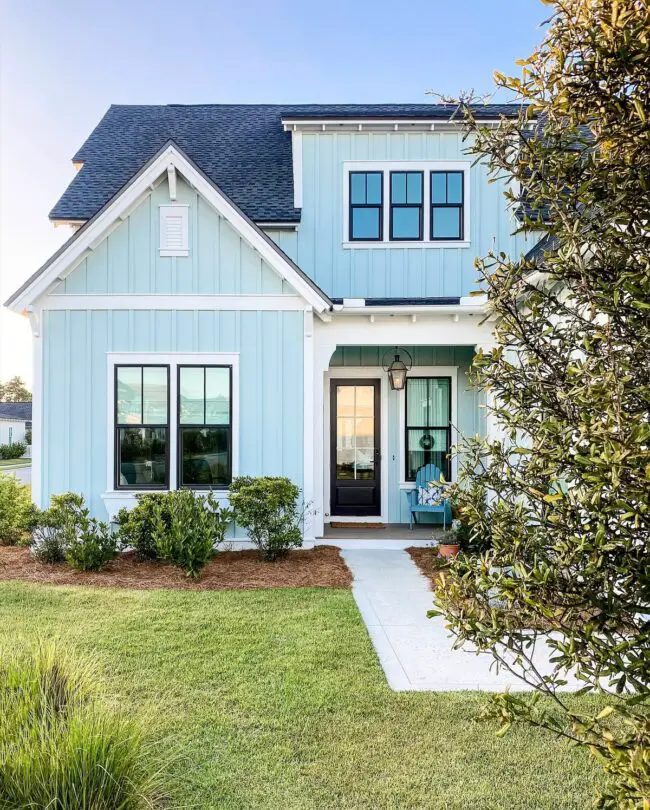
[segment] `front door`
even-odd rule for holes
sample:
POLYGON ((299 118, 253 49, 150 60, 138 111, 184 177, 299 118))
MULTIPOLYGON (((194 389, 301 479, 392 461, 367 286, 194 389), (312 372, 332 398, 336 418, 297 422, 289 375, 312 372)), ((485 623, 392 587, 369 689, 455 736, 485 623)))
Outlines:
POLYGON ((333 516, 377 516, 381 514, 380 492, 381 470, 380 433, 380 380, 346 379, 331 381, 330 433, 331 441, 331 498, 330 509, 333 516))

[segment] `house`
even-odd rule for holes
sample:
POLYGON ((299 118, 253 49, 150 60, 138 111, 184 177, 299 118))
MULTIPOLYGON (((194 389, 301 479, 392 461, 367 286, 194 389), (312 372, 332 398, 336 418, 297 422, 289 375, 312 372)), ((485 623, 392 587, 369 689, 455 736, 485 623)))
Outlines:
POLYGON ((10 445, 19 442, 26 442, 26 432, 32 430, 32 402, 0 402, 0 444, 6 444, 10 445))
MULTIPOLYGON (((467 156, 462 125, 447 105, 226 105, 112 106, 72 160, 78 172, 49 216, 56 223, 74 227, 73 236, 6 302, 11 309, 29 314, 34 337, 34 402, 33 494, 39 505, 61 490, 83 492, 94 514, 104 518, 134 501, 135 493, 184 486, 225 490, 235 474, 286 475, 300 485, 315 514, 306 531, 308 544, 330 521, 408 523, 407 491, 422 464, 435 463, 450 480, 457 475, 457 462, 446 457, 458 435, 491 431, 479 398, 467 385, 467 371, 478 347, 489 347, 493 340, 473 262, 491 249, 517 254, 530 249, 506 206, 503 182, 488 183, 487 170, 467 156)), ((480 105, 475 112, 489 126, 518 112, 514 105, 480 105)))

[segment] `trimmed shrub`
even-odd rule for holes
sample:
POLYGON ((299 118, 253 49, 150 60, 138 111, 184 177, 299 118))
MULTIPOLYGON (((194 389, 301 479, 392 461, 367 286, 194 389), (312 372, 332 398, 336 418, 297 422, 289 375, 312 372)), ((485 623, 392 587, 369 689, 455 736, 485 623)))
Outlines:
POLYGON ((111 534, 108 524, 91 517, 85 504, 83 496, 75 493, 66 493, 52 496, 50 508, 41 513, 33 535, 32 552, 41 561, 53 563, 65 560, 75 569, 84 571, 101 569, 109 561, 114 558, 117 552, 117 539, 111 534))
POLYGON ((24 440, 27 446, 31 446, 32 442, 32 430, 28 428, 25 432, 25 435, 24 440))
POLYGON ((32 503, 29 488, 24 485, 13 475, 0 474, 0 545, 14 545, 20 543, 33 528, 37 515, 37 510, 32 503))
POLYGON ((115 808, 138 810, 162 806, 162 781, 152 748, 145 746, 138 725, 95 702, 90 687, 95 674, 88 665, 77 663, 53 647, 32 651, 3 654, 0 669, 0 808, 50 808, 58 810, 91 810, 115 808))
POLYGON ((282 557, 291 549, 302 545, 302 532, 303 512, 299 511, 298 500, 301 490, 286 477, 254 477, 241 476, 233 480, 230 489, 230 503, 234 508, 236 522, 247 530, 251 540, 260 551, 265 560, 273 561, 282 557))
POLYGON ((6 460, 19 459, 23 457, 27 449, 26 443, 22 442, 17 442, 10 444, 0 444, 0 459, 6 460))
POLYGON ((169 530, 170 518, 171 493, 154 493, 138 494, 136 506, 131 509, 123 508, 118 511, 115 520, 118 526, 118 537, 120 546, 123 550, 130 548, 134 550, 140 560, 149 560, 158 558, 158 551, 153 535, 155 521, 160 517, 166 530, 169 530))
POLYGON ((117 555, 117 540, 106 523, 90 517, 86 513, 82 520, 79 532, 75 536, 69 544, 65 553, 65 559, 74 569, 82 571, 100 570, 117 555))
POLYGON ((182 568, 189 577, 196 578, 208 560, 215 552, 218 545, 223 542, 228 526, 232 520, 232 510, 220 507, 212 492, 202 496, 189 490, 178 490, 167 493, 163 497, 156 500, 153 510, 153 522, 152 537, 158 557, 182 568))

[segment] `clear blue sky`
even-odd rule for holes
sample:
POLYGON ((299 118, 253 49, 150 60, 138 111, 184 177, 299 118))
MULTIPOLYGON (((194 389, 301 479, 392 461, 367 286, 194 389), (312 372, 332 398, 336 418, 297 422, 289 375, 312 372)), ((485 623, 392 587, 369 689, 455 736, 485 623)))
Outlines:
MULTIPOLYGON (((46 215, 74 174, 70 159, 111 103, 328 102, 426 102, 426 89, 455 94, 460 89, 492 90, 492 71, 514 72, 514 60, 528 55, 544 35, 539 26, 549 11, 539 0, 407 0, 401 3, 365 0, 347 2, 199 0, 116 0, 112 2, 56 0, 3 0, 0 11, 0 297, 2 301, 70 235, 67 228, 54 229, 46 215)), ((0 314, 0 380, 17 373, 31 380, 30 331, 22 319, 5 311, 0 314)))

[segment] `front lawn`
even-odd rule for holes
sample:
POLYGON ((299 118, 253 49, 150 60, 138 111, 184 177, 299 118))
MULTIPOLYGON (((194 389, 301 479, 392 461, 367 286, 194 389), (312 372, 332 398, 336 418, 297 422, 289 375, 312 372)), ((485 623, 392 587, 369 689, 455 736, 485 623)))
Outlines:
POLYGON ((4 468, 9 468, 26 467, 31 466, 32 460, 24 458, 20 458, 18 459, 0 459, 0 471, 4 468))
POLYGON ((0 583, 0 646, 22 638, 53 638, 100 662, 105 699, 118 702, 147 717, 147 729, 169 753, 174 807, 315 809, 364 808, 438 808, 465 810, 579 808, 589 807, 600 773, 588 756, 540 732, 519 729, 498 740, 493 729, 472 720, 484 698, 476 694, 393 693, 388 689, 350 591, 305 588, 244 591, 144 591, 45 586, 22 583, 0 583))

